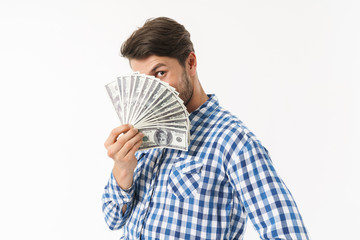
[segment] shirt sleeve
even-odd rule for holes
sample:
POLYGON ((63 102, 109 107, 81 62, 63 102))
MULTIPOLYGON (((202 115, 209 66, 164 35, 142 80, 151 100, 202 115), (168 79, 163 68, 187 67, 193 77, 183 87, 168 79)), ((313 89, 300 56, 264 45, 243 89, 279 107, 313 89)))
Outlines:
POLYGON ((231 182, 243 204, 248 216, 262 239, 310 239, 296 204, 289 190, 276 172, 266 149, 258 141, 248 140, 239 151, 236 150, 236 144, 231 145, 226 156, 228 163, 227 171, 231 182))
POLYGON ((110 178, 104 189, 104 192, 102 196, 102 208, 104 215, 105 220, 111 230, 120 229, 125 223, 132 210, 132 201, 134 194, 134 183, 130 189, 125 190, 121 189, 112 173, 111 174, 110 178), (122 209, 125 204, 127 206, 126 210, 123 214, 122 209))

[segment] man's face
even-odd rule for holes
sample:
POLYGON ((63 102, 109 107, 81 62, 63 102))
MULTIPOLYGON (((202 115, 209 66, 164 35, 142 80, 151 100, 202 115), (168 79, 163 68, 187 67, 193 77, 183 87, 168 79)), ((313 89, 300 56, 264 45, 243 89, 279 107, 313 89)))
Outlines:
POLYGON ((137 71, 143 74, 155 76, 161 80, 168 83, 173 87, 179 92, 179 97, 184 101, 185 107, 193 95, 193 85, 185 69, 180 64, 177 59, 168 57, 163 57, 152 55, 142 60, 134 59, 130 59, 130 64, 133 70, 133 71, 137 71))

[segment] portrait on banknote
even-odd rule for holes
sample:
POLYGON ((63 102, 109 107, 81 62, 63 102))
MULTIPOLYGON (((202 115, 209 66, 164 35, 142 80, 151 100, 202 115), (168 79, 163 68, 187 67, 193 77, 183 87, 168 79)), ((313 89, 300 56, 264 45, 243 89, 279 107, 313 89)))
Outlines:
POLYGON ((158 129, 155 133, 155 138, 154 136, 155 141, 158 145, 163 146, 169 145, 172 141, 172 135, 170 131, 162 130, 163 129, 158 129))

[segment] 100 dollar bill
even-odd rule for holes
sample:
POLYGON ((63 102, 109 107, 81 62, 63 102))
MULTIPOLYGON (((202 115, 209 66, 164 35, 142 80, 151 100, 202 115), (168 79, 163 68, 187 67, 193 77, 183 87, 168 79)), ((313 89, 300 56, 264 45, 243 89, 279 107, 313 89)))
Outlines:
POLYGON ((170 148, 187 151, 188 145, 188 134, 186 130, 169 128, 138 128, 144 135, 142 144, 139 148, 139 150, 143 150, 153 148, 159 147, 170 148))

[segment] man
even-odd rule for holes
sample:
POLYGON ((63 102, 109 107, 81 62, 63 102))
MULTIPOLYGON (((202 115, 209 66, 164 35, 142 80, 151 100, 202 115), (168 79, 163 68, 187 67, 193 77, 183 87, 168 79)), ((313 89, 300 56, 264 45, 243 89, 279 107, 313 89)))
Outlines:
POLYGON ((141 73, 154 76, 176 88, 190 115, 191 129, 191 140, 188 151, 169 149, 153 149, 146 151, 137 151, 142 142, 142 133, 129 125, 122 125, 112 131, 105 143, 108 154, 114 161, 112 173, 103 195, 103 212, 110 229, 123 229, 125 239, 243 239, 247 219, 250 219, 262 239, 308 239, 307 233, 296 205, 289 191, 274 169, 267 151, 253 133, 246 128, 241 121, 220 106, 215 95, 207 95, 200 84, 197 74, 197 60, 189 34, 183 26, 173 20, 166 18, 148 20, 140 29, 136 30, 122 46, 121 52, 124 57, 128 58, 132 69, 141 73))

